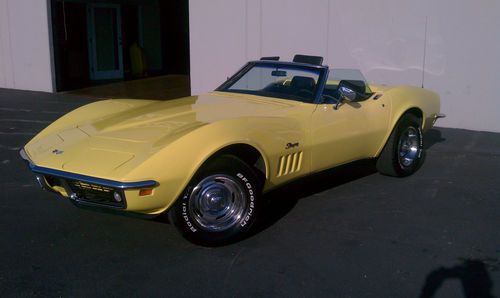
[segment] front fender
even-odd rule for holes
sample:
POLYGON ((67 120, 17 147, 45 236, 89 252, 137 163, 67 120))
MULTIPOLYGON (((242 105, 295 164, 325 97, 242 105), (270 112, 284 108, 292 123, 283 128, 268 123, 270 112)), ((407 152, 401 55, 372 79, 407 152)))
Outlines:
MULTIPOLYGON (((155 200, 149 205, 140 206, 144 213, 161 213, 170 207, 181 194, 189 182, 204 163, 217 152, 226 147, 235 144, 248 144, 260 152, 265 164, 267 181, 273 181, 273 174, 277 168, 276 160, 290 140, 306 143, 304 130, 299 122, 289 119, 285 120, 275 117, 254 119, 250 118, 225 120, 201 127, 176 140, 159 151, 129 173, 125 179, 131 181, 150 177, 159 182, 159 186, 155 190, 155 200)), ((303 170, 308 171, 307 164, 303 170)))

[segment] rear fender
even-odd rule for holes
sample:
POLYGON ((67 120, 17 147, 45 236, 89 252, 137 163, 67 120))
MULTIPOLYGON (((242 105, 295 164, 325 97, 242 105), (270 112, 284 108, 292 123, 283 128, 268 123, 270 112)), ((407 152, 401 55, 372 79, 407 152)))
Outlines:
POLYGON ((425 89, 412 86, 397 86, 384 92, 384 96, 388 96, 391 102, 391 117, 389 123, 389 128, 384 138, 384 141, 377 152, 376 156, 378 156, 384 147, 392 132, 402 116, 412 110, 416 110, 420 111, 423 131, 429 129, 434 123, 432 116, 440 112, 440 101, 439 96, 437 93, 425 89))

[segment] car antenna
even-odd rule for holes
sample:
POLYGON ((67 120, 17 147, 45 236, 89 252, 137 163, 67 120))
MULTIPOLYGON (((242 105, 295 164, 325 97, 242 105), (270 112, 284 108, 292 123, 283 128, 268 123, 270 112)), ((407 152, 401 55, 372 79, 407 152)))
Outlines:
POLYGON ((426 16, 425 20, 424 39, 423 55, 422 70, 422 86, 420 87, 424 88, 425 69, 426 57, 427 36, 427 30, 428 20, 428 16, 426 16))

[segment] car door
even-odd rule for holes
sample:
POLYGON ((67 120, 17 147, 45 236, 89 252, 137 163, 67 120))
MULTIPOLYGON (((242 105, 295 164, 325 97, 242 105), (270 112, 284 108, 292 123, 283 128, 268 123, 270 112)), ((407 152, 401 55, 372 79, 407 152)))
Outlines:
POLYGON ((377 152, 380 147, 387 132, 390 112, 390 102, 385 97, 375 93, 370 97, 362 101, 354 102, 342 101, 335 110, 335 102, 327 102, 319 104, 313 113, 311 121, 311 140, 312 150, 311 167, 312 171, 318 171, 359 159, 373 157, 377 152))

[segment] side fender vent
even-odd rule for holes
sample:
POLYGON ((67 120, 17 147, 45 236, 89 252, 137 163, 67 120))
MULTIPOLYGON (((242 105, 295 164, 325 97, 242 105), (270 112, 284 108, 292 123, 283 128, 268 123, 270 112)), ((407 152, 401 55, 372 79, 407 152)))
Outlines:
POLYGON ((300 171, 302 162, 303 153, 301 152, 297 152, 287 155, 281 156, 279 160, 277 177, 279 177, 300 171))

